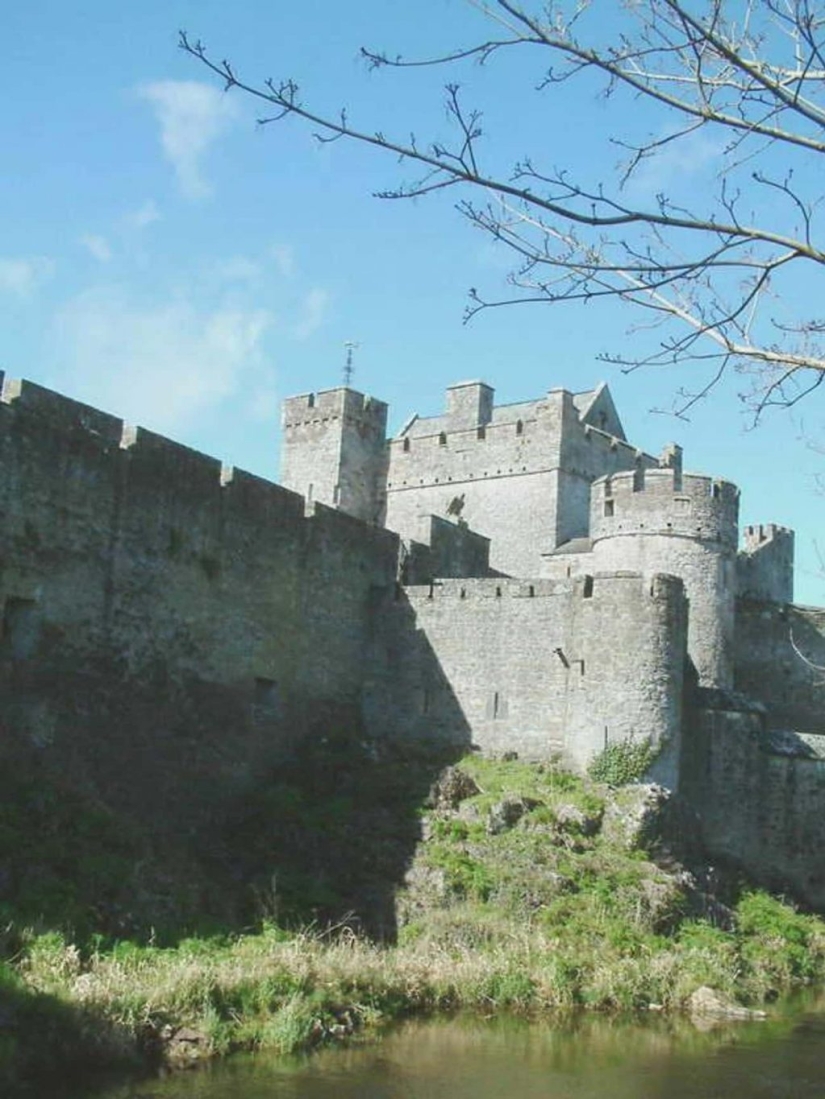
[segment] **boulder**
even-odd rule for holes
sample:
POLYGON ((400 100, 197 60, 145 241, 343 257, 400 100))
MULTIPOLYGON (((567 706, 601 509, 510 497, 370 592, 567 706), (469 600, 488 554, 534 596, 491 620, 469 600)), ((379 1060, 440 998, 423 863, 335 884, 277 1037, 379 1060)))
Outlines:
POLYGON ((605 838, 627 850, 649 850, 662 836, 665 829, 667 811, 671 795, 669 790, 656 784, 636 784, 623 787, 613 792, 606 806, 602 822, 602 830, 605 838))
POLYGON ((510 796, 503 799, 492 806, 488 813, 486 829, 489 835, 497 835, 507 831, 515 826, 524 815, 541 804, 538 800, 527 797, 514 797, 510 796))
POLYGON ((599 831, 602 821, 602 812, 588 812, 572 804, 564 804, 555 809, 555 814, 557 825, 560 830, 583 836, 592 836, 599 831))
POLYGON ((701 986, 692 993, 687 1002, 686 1008, 693 1019, 745 1020, 764 1019, 766 1015, 765 1011, 753 1010, 745 1007, 734 1002, 715 989, 705 986, 701 986))
POLYGON ((461 802, 480 793, 480 789, 473 778, 465 771, 458 767, 449 766, 443 770, 431 788, 427 800, 427 807, 435 809, 456 809, 461 802))

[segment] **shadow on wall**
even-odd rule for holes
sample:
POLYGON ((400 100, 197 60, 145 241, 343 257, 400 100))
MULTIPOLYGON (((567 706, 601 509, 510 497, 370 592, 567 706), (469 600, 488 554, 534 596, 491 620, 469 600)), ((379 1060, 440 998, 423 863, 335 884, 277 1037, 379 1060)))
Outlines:
POLYGON ((190 934, 233 931, 270 919, 290 926, 347 922, 385 941, 395 937, 394 896, 419 841, 419 810, 441 768, 469 750, 469 731, 437 661, 422 639, 418 657, 430 683, 438 684, 441 717, 450 708, 451 737, 417 748, 399 738, 397 729, 373 722, 371 739, 365 739, 358 702, 303 712, 288 702, 268 721, 265 705, 250 705, 247 691, 190 677, 172 679, 160 662, 137 673, 121 660, 72 652, 67 639, 52 646, 42 640, 0 660, 4 704, 0 713, 0 918, 18 925, 63 930, 84 940, 89 934, 170 942, 190 934))
POLYGON ((825 611, 742 599, 737 604, 736 688, 761 702, 767 708, 767 724, 770 729, 825 734, 825 611))
MULTIPOLYGON (((228 807, 225 830, 230 848, 237 853, 241 876, 253 889, 258 914, 281 923, 346 923, 359 928, 375 939, 391 942, 396 938, 395 898, 420 839, 420 811, 441 770, 471 750, 470 729, 441 665, 423 633, 415 630, 415 613, 405 600, 393 603, 398 652, 371 651, 364 692, 367 738, 360 721, 326 721, 301 740, 290 759, 279 764, 266 778, 228 807), (437 698, 430 735, 421 737, 420 715, 411 737, 388 693, 398 672, 397 660, 412 659, 426 691, 412 703, 419 706, 437 698)), ((391 601, 377 597, 375 613, 382 616, 391 601)))

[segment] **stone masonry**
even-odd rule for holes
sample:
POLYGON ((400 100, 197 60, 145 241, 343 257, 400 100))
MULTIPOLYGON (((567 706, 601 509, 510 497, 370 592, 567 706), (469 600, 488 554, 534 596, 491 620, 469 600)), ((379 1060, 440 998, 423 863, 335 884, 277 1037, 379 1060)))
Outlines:
POLYGON ((555 388, 537 399, 497 407, 492 387, 475 381, 450 386, 442 414, 410 417, 395 437, 387 438, 387 405, 346 387, 292 397, 284 404, 282 488, 30 383, 4 380, 0 405, 0 742, 23 741, 94 790, 104 791, 132 813, 172 816, 187 830, 210 811, 216 791, 238 787, 304 738, 320 737, 333 726, 399 745, 561 759, 580 770, 611 744, 650 742, 659 751, 651 775, 686 797, 698 813, 708 849, 823 908, 825 883, 818 856, 825 845, 825 611, 793 605, 793 533, 771 524, 747 527, 738 546, 739 490, 727 481, 685 471, 678 445, 655 457, 629 443, 607 386, 576 394, 555 388))

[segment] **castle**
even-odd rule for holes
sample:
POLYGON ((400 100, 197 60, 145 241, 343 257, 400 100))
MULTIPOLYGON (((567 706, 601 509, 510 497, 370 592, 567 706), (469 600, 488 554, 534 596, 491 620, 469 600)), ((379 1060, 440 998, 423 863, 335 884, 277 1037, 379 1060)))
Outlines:
POLYGON ((443 415, 410 418, 395 438, 387 439, 387 405, 346 387, 293 397, 284 404, 282 486, 275 485, 32 384, 5 379, 0 402, 0 598, 4 614, 0 678, 2 730, 110 792, 135 812, 156 812, 189 823, 218 791, 237 787, 296 741, 346 723, 378 742, 562 759, 579 770, 610 744, 651 742, 657 753, 651 774, 690 801, 710 851, 817 906, 825 906, 825 813, 824 610, 793 605, 793 533, 771 524, 747 528, 739 550, 737 488, 729 482, 684 471, 675 444, 657 458, 629 444, 607 386, 576 394, 557 389, 536 400, 496 407, 492 388, 474 381, 449 387, 443 415), (180 783, 182 755, 191 779, 180 783))

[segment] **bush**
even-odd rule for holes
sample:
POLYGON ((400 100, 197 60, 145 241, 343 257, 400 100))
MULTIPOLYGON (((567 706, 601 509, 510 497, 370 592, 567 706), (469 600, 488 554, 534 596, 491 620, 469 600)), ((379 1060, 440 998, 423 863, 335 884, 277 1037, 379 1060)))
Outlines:
POLYGON ((588 767, 588 774, 594 781, 603 782, 612 786, 620 786, 639 781, 643 778, 658 755, 658 749, 649 740, 637 741, 631 739, 608 745, 592 759, 588 767))

